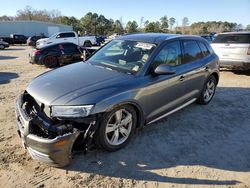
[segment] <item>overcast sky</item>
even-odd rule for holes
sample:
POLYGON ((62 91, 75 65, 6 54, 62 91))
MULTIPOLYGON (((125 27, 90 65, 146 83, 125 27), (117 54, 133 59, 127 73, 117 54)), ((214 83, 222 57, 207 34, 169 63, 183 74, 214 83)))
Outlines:
POLYGON ((181 21, 184 16, 189 18, 190 23, 201 21, 225 21, 241 23, 245 26, 250 24, 250 0, 185 0, 113 0, 39 0, 2 0, 0 7, 0 15, 7 15, 12 16, 16 15, 16 10, 24 8, 27 4, 35 9, 45 9, 49 10, 56 9, 60 11, 62 15, 73 16, 80 18, 88 12, 95 12, 103 15, 108 18, 119 19, 122 17, 123 22, 125 23, 129 20, 136 20, 140 24, 141 17, 144 17, 144 20, 154 21, 165 15, 169 18, 174 16, 177 20, 179 25, 181 25, 181 21))

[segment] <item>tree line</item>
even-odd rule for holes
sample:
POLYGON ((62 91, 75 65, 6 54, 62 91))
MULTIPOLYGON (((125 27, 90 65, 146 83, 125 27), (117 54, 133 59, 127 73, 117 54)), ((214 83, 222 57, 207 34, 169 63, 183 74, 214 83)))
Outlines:
MULTIPOLYGON (((57 10, 36 10, 29 6, 26 6, 23 10, 18 10, 16 16, 0 16, 0 21, 28 20, 33 20, 49 22, 59 24, 72 25, 73 29, 77 32, 83 34, 106 35, 110 35, 114 33, 119 34, 129 33, 144 32, 158 32, 167 33, 190 34, 202 34, 217 33, 233 31, 242 30, 243 26, 240 24, 229 22, 214 21, 204 22, 198 22, 189 24, 189 19, 186 17, 183 18, 181 24, 179 25, 174 17, 168 18, 166 15, 160 18, 159 21, 152 21, 144 20, 144 17, 142 17, 139 24, 133 20, 123 23, 122 18, 118 20, 114 20, 110 18, 106 18, 104 15, 95 13, 89 12, 79 19, 73 16, 64 16, 57 10)), ((250 30, 250 24, 246 26, 246 30, 250 30)))

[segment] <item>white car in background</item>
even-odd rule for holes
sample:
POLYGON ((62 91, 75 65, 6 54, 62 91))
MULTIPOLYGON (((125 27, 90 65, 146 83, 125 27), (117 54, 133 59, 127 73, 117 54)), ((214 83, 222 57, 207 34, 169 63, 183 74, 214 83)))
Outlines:
POLYGON ((85 46, 90 47, 94 45, 96 45, 96 37, 94 36, 85 36, 79 37, 76 32, 68 31, 70 32, 60 32, 55 34, 48 38, 39 39, 36 43, 36 47, 39 48, 44 47, 49 45, 54 44, 65 42, 70 42, 80 46, 85 46))
POLYGON ((229 33, 224 33, 218 34, 218 35, 213 41, 211 44, 212 47, 215 52, 219 57, 220 61, 220 67, 224 67, 240 69, 250 69, 250 32, 227 32, 229 33))

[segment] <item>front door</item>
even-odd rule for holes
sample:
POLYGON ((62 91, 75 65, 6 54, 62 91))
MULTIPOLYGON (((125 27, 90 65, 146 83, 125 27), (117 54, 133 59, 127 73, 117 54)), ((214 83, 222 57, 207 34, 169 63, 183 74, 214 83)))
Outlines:
POLYGON ((183 104, 184 100, 183 96, 185 95, 185 81, 182 76, 185 72, 185 69, 183 69, 182 60, 181 46, 179 41, 174 41, 166 44, 160 51, 153 61, 151 67, 151 71, 161 64, 166 64, 172 67, 175 73, 168 75, 154 75, 154 73, 150 74, 145 78, 147 83, 149 83, 145 88, 145 95, 149 95, 150 100, 146 101, 147 105, 146 109, 147 123, 154 119, 170 111, 180 105, 183 104))

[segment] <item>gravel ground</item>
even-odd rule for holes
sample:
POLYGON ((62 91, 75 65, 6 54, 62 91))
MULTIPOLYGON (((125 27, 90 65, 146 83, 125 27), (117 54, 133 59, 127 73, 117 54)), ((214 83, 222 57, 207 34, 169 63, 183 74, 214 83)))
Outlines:
POLYGON ((241 72, 221 71, 221 78, 213 101, 207 107, 193 104, 161 121, 146 127, 135 136, 126 148, 116 152, 110 153, 100 150, 95 150, 85 155, 77 155, 70 166, 61 169, 47 166, 31 159, 25 150, 21 146, 15 127, 15 115, 14 110, 15 100, 19 94, 23 92, 29 82, 37 75, 49 70, 41 66, 29 64, 27 55, 30 48, 25 46, 13 46, 0 52, 0 169, 0 187, 59 187, 106 187, 231 187, 250 187, 250 87, 250 72, 241 72))

